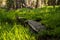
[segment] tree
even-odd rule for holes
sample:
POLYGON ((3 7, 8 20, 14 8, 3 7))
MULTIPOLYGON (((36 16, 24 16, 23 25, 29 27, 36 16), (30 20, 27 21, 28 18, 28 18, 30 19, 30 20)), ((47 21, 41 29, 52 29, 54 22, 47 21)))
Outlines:
POLYGON ((5 7, 6 5, 6 0, 0 0, 0 7, 5 7))
POLYGON ((7 0, 7 9, 13 9, 14 7, 14 1, 12 0, 7 0))
POLYGON ((57 0, 7 0, 7 7, 10 8, 14 9, 12 8, 16 9, 26 7, 35 8, 39 8, 43 7, 43 6, 48 4, 49 5, 53 5, 53 7, 55 7, 56 1, 57 0))
POLYGON ((57 0, 57 5, 60 5, 60 0, 57 0))
POLYGON ((36 3, 35 9, 36 8, 38 8, 38 4, 39 0, 37 0, 36 3))
POLYGON ((36 3, 36 8, 40 8, 44 6, 45 2, 45 0, 37 0, 36 3))
POLYGON ((7 0, 7 8, 10 9, 16 9, 25 7, 26 3, 25 5, 25 0, 7 0))
POLYGON ((56 2, 56 0, 48 0, 48 5, 54 6, 52 7, 55 8, 56 2))

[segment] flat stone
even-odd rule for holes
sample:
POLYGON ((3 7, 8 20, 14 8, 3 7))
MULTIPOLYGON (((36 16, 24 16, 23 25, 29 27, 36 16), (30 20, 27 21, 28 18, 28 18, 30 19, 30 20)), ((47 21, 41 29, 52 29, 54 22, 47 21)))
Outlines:
POLYGON ((41 23, 31 20, 29 20, 27 21, 29 26, 35 31, 37 32, 45 30, 45 25, 44 27, 41 23))

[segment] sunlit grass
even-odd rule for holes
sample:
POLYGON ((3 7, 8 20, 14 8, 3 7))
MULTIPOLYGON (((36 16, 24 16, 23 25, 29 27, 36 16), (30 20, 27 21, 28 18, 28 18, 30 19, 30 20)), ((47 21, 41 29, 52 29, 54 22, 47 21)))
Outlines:
POLYGON ((0 31, 0 34, 1 36, 0 36, 0 40, 37 40, 35 39, 35 35, 33 35, 30 32, 28 28, 26 28, 20 25, 16 25, 15 23, 12 27, 11 27, 11 25, 8 24, 7 25, 5 24, 4 26, 6 27, 3 27, 2 25, 0 27, 2 27, 0 30, 2 30, 2 31, 0 31), (7 28, 9 28, 7 29, 7 28), (10 27, 11 27, 11 28, 10 27), (9 29, 9 30, 8 30, 9 29))

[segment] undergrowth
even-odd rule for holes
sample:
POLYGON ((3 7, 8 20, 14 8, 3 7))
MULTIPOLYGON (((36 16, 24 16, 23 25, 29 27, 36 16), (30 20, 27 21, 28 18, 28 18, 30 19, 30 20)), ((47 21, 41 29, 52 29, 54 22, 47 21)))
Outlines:
MULTIPOLYGON (((16 22, 16 16, 23 17, 27 19, 28 20, 34 20, 38 19, 38 21, 41 17, 42 20, 40 22, 45 25, 45 26, 47 30, 45 33, 45 34, 52 35, 54 37, 56 35, 60 36, 60 30, 59 32, 60 28, 60 8, 58 7, 54 8, 50 7, 43 7, 45 8, 33 9, 28 9, 24 8, 22 9, 12 10, 6 11, 6 9, 0 9, 0 40, 36 40, 37 38, 36 39, 37 35, 35 34, 30 32, 29 27, 30 26, 26 27, 22 26, 24 25, 17 25, 16 22)), ((44 36, 44 32, 42 32, 42 36, 43 34, 44 36)), ((41 33, 37 34, 40 35, 41 33)))

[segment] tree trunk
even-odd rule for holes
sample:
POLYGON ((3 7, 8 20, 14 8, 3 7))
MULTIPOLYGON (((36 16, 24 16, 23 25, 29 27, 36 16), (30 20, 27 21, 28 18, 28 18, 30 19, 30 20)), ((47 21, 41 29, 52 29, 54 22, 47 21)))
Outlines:
POLYGON ((35 9, 36 8, 38 8, 38 2, 40 1, 37 0, 36 3, 35 9))
POLYGON ((60 0, 58 0, 57 3, 57 5, 60 5, 60 0))
POLYGON ((6 0, 0 0, 0 7, 5 7, 6 5, 6 0))
POLYGON ((36 4, 36 8, 40 8, 44 6, 44 4, 45 0, 37 0, 36 4))

